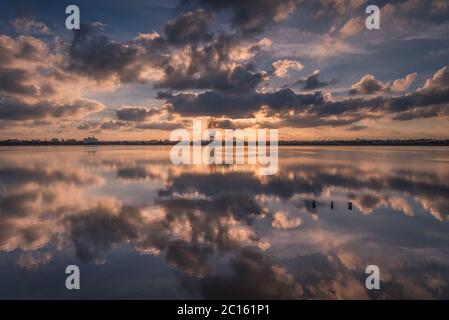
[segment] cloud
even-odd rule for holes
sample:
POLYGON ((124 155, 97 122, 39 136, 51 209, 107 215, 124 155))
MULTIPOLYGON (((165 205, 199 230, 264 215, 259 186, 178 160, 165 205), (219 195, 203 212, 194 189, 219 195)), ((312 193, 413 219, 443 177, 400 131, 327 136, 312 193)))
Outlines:
POLYGON ((361 8, 368 0, 320 0, 313 4, 319 7, 315 11, 317 16, 328 15, 335 15, 342 16, 355 11, 361 8))
POLYGON ((39 90, 35 86, 31 84, 26 84, 32 75, 28 71, 24 69, 12 68, 0 68, 0 94, 14 95, 25 96, 35 96, 39 90))
MULTIPOLYGON (((240 61, 243 54, 235 55, 241 48, 240 40, 234 35, 219 34, 215 35, 207 31, 212 19, 212 14, 202 10, 186 12, 166 23, 164 29, 164 37, 156 33, 140 33, 133 41, 126 43, 114 41, 99 33, 103 26, 101 23, 83 24, 80 30, 75 31, 73 40, 68 50, 69 54, 65 61, 65 68, 79 75, 99 81, 110 81, 117 83, 145 82, 149 80, 156 80, 154 87, 175 90, 202 89, 212 89, 224 92, 244 92, 254 90, 263 80, 267 79, 267 74, 263 71, 257 72, 251 63, 239 64, 234 62, 238 55, 240 61)), ((246 60, 252 58, 261 50, 264 43, 260 42, 246 48, 246 60)))
POLYGON ((290 70, 295 70, 299 71, 303 69, 304 67, 300 62, 293 60, 284 59, 282 60, 278 60, 272 63, 272 67, 274 75, 281 78, 289 76, 288 75, 290 70))
POLYGON ((48 54, 48 49, 47 44, 43 41, 31 36, 24 36, 22 35, 15 38, 10 37, 6 35, 0 35, 0 64, 3 67, 11 67, 19 62, 23 63, 27 62, 31 62, 42 61, 48 54))
POLYGON ((117 119, 125 121, 144 121, 148 118, 160 113, 160 112, 159 108, 154 108, 134 107, 123 107, 117 110, 116 109, 116 113, 117 119))
POLYGON ((436 89, 449 87, 449 68, 446 66, 436 72, 431 79, 426 80, 424 87, 424 89, 429 89, 436 88, 436 89))
POLYGON ((187 120, 183 120, 180 122, 176 121, 172 122, 166 121, 161 121, 163 122, 158 121, 142 123, 137 123, 134 127, 135 129, 142 130, 172 130, 187 127, 188 122, 190 124, 191 122, 187 120))
POLYGON ((368 129, 368 126, 362 125, 353 125, 351 126, 346 130, 351 131, 359 131, 363 130, 368 129))
POLYGON ((83 118, 89 114, 103 110, 105 106, 98 102, 80 97, 80 92, 85 83, 77 77, 66 73, 61 66, 62 55, 58 46, 53 47, 41 40, 31 36, 19 36, 15 38, 7 36, 0 36, 0 91, 1 96, 0 105, 0 120, 9 121, 10 126, 20 126, 25 121, 34 121, 27 124, 34 126, 52 125, 51 119, 71 121, 83 118))
POLYGON ((360 33, 365 27, 364 18, 360 17, 354 17, 349 20, 339 31, 339 36, 343 38, 344 39, 352 37, 360 33))
POLYGON ((443 0, 433 0, 431 4, 432 6, 432 12, 438 14, 438 13, 447 12, 449 9, 449 4, 447 1, 443 0))
POLYGON ((45 23, 34 20, 32 17, 26 16, 20 16, 11 21, 10 23, 18 33, 23 34, 48 34, 50 33, 50 29, 45 25, 45 23))
POLYGON ((449 76, 448 68, 444 67, 435 73, 432 79, 427 80, 423 88, 411 94, 391 99, 388 104, 389 111, 395 114, 393 119, 402 121, 422 118, 435 117, 440 115, 449 116, 449 111, 447 107, 449 103, 449 76))
POLYGON ((106 117, 100 120, 94 120, 86 121, 76 127, 79 130, 86 130, 95 133, 99 133, 104 130, 109 131, 121 131, 134 132, 146 130, 172 130, 177 129, 191 125, 191 120, 180 118, 166 112, 166 110, 162 110, 150 108, 151 109, 140 107, 125 107, 118 110, 116 110, 117 120, 112 120, 106 117))
POLYGON ((164 32, 168 43, 172 44, 176 46, 186 44, 190 44, 210 40, 213 36, 207 32, 212 22, 213 15, 201 9, 195 11, 183 13, 175 19, 167 22, 164 27, 164 32))
MULTIPOLYGON (((246 36, 253 35, 261 32, 269 25, 274 22, 280 22, 286 20, 293 11, 295 11, 299 3, 297 0, 287 0, 283 1, 275 0, 243 0, 239 1, 225 0, 199 0, 198 3, 205 8, 207 8, 218 11, 229 10, 232 12, 231 22, 231 26, 237 30, 241 35, 246 36)), ((196 3, 194 1, 184 1, 184 4, 189 4, 196 3)))
MULTIPOLYGON (((444 89, 433 85, 432 89, 393 97, 396 93, 407 92, 416 79, 416 72, 391 82, 383 82, 368 73, 350 88, 351 95, 384 95, 384 97, 346 97, 338 94, 334 99, 327 93, 300 94, 289 88, 298 84, 302 90, 319 90, 337 82, 337 80, 322 81, 318 70, 283 88, 270 87, 273 83, 269 76, 288 77, 290 72, 303 69, 303 65, 295 57, 300 56, 316 59, 338 53, 340 60, 367 50, 357 50, 355 36, 360 34, 361 18, 352 14, 367 2, 362 0, 345 1, 325 0, 312 3, 301 3, 301 14, 316 20, 326 15, 331 20, 319 22, 313 32, 301 31, 292 20, 268 38, 255 37, 268 27, 286 20, 299 6, 300 1, 250 0, 238 1, 210 1, 196 0, 183 2, 181 13, 161 26, 161 32, 138 33, 131 41, 116 40, 111 36, 106 36, 103 23, 97 22, 82 25, 81 29, 74 32, 71 43, 50 33, 40 38, 22 35, 14 38, 4 35, 0 36, 0 87, 2 98, 2 129, 12 125, 6 121, 30 120, 33 126, 42 125, 44 119, 50 127, 52 118, 65 119, 64 127, 77 126, 81 129, 119 131, 167 130, 175 127, 176 120, 184 125, 188 116, 204 116, 217 118, 216 122, 229 128, 256 126, 283 127, 351 126, 348 131, 362 126, 356 123, 364 119, 376 120, 385 117, 403 121, 429 117, 446 117, 444 89), (169 108, 158 113, 151 108, 135 107, 123 107, 108 114, 102 119, 89 119, 83 124, 69 122, 72 113, 76 119, 87 116, 93 112, 86 105, 79 107, 83 94, 89 96, 96 91, 114 88, 136 82, 167 91, 164 98, 169 108), (277 38, 295 44, 299 51, 284 51, 277 38), (220 25, 225 17, 230 17, 231 25, 220 25), (268 48, 274 38, 277 46, 270 52, 268 48), (11 107, 12 102, 20 106, 14 111, 11 107), (76 100, 71 111, 65 108, 76 100), (260 66, 269 66, 267 73, 260 66), (28 111, 28 116, 18 114, 28 111)), ((411 2, 386 4, 381 11, 389 19, 393 12, 402 8, 400 27, 416 25, 416 21, 444 29, 444 24, 440 23, 444 8, 438 0, 428 4, 419 0, 411 2), (431 18, 424 18, 419 8, 424 8, 431 18), (441 15, 429 11, 431 7, 441 9, 441 15)), ((21 32, 36 34, 36 30, 44 28, 34 18, 22 16, 12 21, 21 32)), ((441 71, 442 75, 428 81, 436 83, 446 72, 441 71)), ((375 44, 381 39, 377 37, 370 43, 375 44)))
POLYGON ((212 89, 231 93, 252 91, 264 80, 267 78, 267 73, 262 71, 258 72, 254 70, 254 66, 250 63, 240 64, 232 63, 231 58, 232 51, 237 45, 235 39, 229 36, 221 35, 208 42, 200 46, 190 46, 186 47, 179 52, 172 54, 169 59, 162 64, 162 68, 164 72, 164 78, 155 84, 155 88, 164 88, 174 90, 203 89, 212 89))
MULTIPOLYGON (((316 108, 317 113, 322 115, 327 114, 341 115, 348 112, 367 112, 386 113, 392 115, 394 120, 411 120, 419 118, 432 117, 441 115, 448 116, 447 104, 449 103, 449 78, 446 73, 447 68, 443 68, 436 72, 432 79, 427 80, 424 88, 412 93, 396 97, 381 97, 379 96, 366 99, 348 99, 326 103, 316 108)), ((371 93, 389 91, 389 86, 378 81, 372 76, 365 76, 361 81, 354 86, 352 90, 362 93, 371 93)))
POLYGON ((394 81, 391 87, 391 90, 397 92, 404 92, 408 90, 410 86, 415 80, 417 76, 417 72, 409 74, 404 78, 402 79, 398 79, 394 81))
POLYGON ((351 89, 349 93, 354 95, 357 94, 380 94, 392 92, 404 92, 408 90, 411 85, 415 80, 417 76, 417 72, 406 75, 403 79, 394 80, 392 84, 388 83, 384 83, 376 79, 373 75, 369 74, 362 77, 360 81, 351 86, 351 89))
POLYGON ((102 123, 101 124, 99 127, 100 129, 107 130, 120 130, 124 129, 128 131, 129 127, 126 122, 109 120, 102 123))
POLYGON ((306 90, 314 90, 318 89, 337 83, 337 80, 335 79, 328 81, 321 81, 318 79, 320 75, 320 70, 316 69, 312 74, 308 75, 294 83, 293 86, 296 85, 302 85, 303 89, 306 90))
POLYGON ((182 93, 169 97, 167 101, 173 106, 173 111, 182 115, 189 116, 221 116, 226 115, 232 117, 243 117, 248 116, 257 111, 264 105, 268 106, 273 110, 281 110, 291 108, 299 108, 324 102, 323 96, 318 92, 314 94, 296 94, 293 90, 286 88, 274 92, 262 93, 256 92, 247 94, 237 95, 224 94, 214 91, 208 91, 198 94, 182 93))
POLYGON ((353 95, 358 94, 368 94, 368 95, 386 92, 390 92, 390 87, 388 83, 383 83, 375 78, 372 74, 367 74, 362 77, 359 81, 351 86, 351 90, 348 92, 353 95))
POLYGON ((91 100, 83 99, 75 100, 71 102, 63 103, 58 103, 51 101, 42 101, 35 103, 28 104, 18 100, 7 99, 0 102, 0 119, 13 120, 17 121, 35 119, 58 118, 63 118, 70 119, 83 117, 87 114, 103 110, 106 107, 100 103, 91 100))
POLYGON ((97 34, 102 27, 101 23, 93 23, 91 24, 82 24, 80 29, 73 31, 74 36, 69 48, 69 56, 66 62, 68 70, 90 77, 97 80, 106 80, 112 77, 124 82, 138 81, 140 78, 141 65, 135 63, 139 55, 139 50, 134 44, 123 44, 109 39, 108 37, 97 34))
POLYGON ((173 90, 202 89, 214 89, 222 92, 235 93, 240 93, 252 91, 267 78, 266 72, 255 72, 251 65, 239 66, 230 66, 222 68, 216 68, 212 61, 211 64, 196 58, 198 64, 191 64, 186 68, 178 69, 166 68, 166 77, 155 85, 156 88, 165 88, 173 90))
MULTIPOLYGON (((172 112, 185 116, 207 116, 219 118, 238 119, 246 118, 248 120, 255 117, 255 112, 262 112, 263 117, 257 120, 260 125, 271 127, 291 126, 295 127, 344 126, 366 119, 378 119, 389 115, 395 120, 410 120, 418 118, 448 115, 445 106, 449 101, 449 89, 444 68, 436 73, 433 78, 426 82, 426 88, 416 92, 394 97, 377 96, 366 98, 346 98, 334 100, 318 91, 312 94, 299 94, 288 88, 281 89, 269 92, 255 92, 244 94, 225 94, 215 91, 207 91, 196 94, 192 93, 171 94, 166 92, 159 92, 159 98, 167 100, 172 112)), ((350 89, 352 94, 369 94, 391 92, 391 84, 381 82, 370 75, 366 75, 350 89)), ((314 85, 313 77, 306 77, 309 86, 314 85)), ((409 81, 414 75, 406 77, 404 81, 409 81)), ((311 76, 318 76, 316 72, 311 76)), ((395 89, 399 89, 397 84, 395 89)))

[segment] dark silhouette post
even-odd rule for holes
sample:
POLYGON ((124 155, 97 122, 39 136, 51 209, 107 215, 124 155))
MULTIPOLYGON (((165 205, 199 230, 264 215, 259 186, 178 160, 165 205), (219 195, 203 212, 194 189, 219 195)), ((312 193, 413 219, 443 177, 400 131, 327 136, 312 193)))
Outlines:
POLYGON ((352 203, 353 202, 348 202, 348 208, 351 212, 353 207, 352 203))

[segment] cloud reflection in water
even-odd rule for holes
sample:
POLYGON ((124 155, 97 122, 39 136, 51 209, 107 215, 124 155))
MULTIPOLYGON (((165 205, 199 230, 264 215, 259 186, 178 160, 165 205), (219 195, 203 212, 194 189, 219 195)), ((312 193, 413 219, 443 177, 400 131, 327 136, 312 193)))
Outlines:
MULTIPOLYGON (((8 281, 11 285, 18 284, 15 291, 0 289, 0 297, 33 297, 35 288, 18 275, 25 271, 28 278, 41 277, 58 286, 52 279, 61 276, 50 272, 53 265, 75 262, 97 272, 115 266, 113 261, 117 255, 123 258, 109 275, 108 281, 124 283, 131 297, 159 297, 156 287, 148 284, 157 270, 150 265, 156 260, 166 280, 159 280, 170 297, 199 298, 340 299, 351 298, 448 298, 449 262, 448 210, 449 206, 449 165, 447 148, 280 148, 280 170, 276 176, 259 176, 254 166, 171 166, 166 148, 107 147, 94 150, 79 148, 40 149, 36 148, 2 149, 0 164, 0 271, 2 277, 14 270, 8 281), (378 294, 364 290, 364 269, 369 264, 377 264, 381 269, 382 289, 378 294), (138 273, 125 272, 138 259, 138 273), (352 211, 346 210, 349 200, 355 205, 352 211)), ((104 284, 98 283, 87 286, 83 294, 96 296, 104 284)), ((50 284, 39 296, 58 297, 58 290, 50 284)), ((121 287, 113 288, 97 297, 117 297, 121 287)))

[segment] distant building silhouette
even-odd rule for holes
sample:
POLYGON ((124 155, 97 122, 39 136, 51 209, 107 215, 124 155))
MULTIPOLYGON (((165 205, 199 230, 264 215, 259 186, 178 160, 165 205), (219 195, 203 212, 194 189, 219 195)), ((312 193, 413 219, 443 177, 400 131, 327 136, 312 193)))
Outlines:
POLYGON ((90 137, 83 139, 83 144, 94 144, 98 143, 98 139, 97 139, 94 137, 90 137))

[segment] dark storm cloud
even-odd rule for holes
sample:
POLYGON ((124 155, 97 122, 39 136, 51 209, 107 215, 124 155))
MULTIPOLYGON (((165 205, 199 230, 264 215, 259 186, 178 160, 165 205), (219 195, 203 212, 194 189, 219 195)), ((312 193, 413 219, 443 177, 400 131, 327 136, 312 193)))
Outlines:
POLYGON ((98 121, 94 121, 86 122, 77 126, 77 130, 87 130, 93 132, 101 132, 101 130, 120 130, 124 131, 141 130, 171 130, 178 129, 182 127, 187 127, 191 125, 191 121, 184 120, 176 121, 169 121, 161 120, 155 119, 157 120, 145 121, 130 121, 132 120, 124 121, 108 120, 98 121))
POLYGON ((59 104, 52 101, 39 101, 41 102, 27 104, 18 100, 10 99, 6 99, 0 102, 0 119, 21 121, 19 120, 31 120, 49 118, 66 118, 82 116, 90 113, 99 111, 103 109, 103 105, 94 101, 81 99, 66 103, 67 104, 59 104))
MULTIPOLYGON (((372 97, 374 98, 366 99, 358 98, 338 100, 339 101, 327 101, 321 105, 317 105, 308 110, 312 113, 318 116, 327 117, 338 115, 338 116, 346 114, 352 114, 356 113, 360 111, 365 111, 369 110, 374 111, 379 110, 385 107, 387 99, 380 97, 372 97)), ((361 114, 364 115, 365 113, 361 114)))
POLYGON ((320 92, 312 94, 298 94, 288 88, 266 93, 256 92, 238 95, 223 94, 215 91, 207 91, 199 94, 185 93, 176 94, 160 93, 159 98, 165 98, 172 106, 174 112, 187 116, 210 116, 214 117, 223 116, 234 118, 249 117, 263 106, 267 106, 272 112, 280 112, 281 120, 278 125, 305 127, 330 126, 343 126, 354 123, 367 118, 375 119, 388 114, 397 120, 405 120, 442 115, 448 115, 449 91, 449 83, 446 75, 448 68, 443 68, 436 73, 433 79, 427 81, 425 87, 413 93, 395 97, 388 97, 378 96, 367 98, 350 98, 334 101, 326 100, 320 92))
POLYGON ((290 89, 282 89, 271 93, 260 93, 256 92, 242 95, 228 95, 213 91, 208 91, 195 95, 196 94, 181 93, 173 96, 167 101, 173 105, 173 111, 184 115, 197 116, 201 115, 208 116, 214 116, 227 115, 231 117, 240 117, 247 116, 259 110, 262 105, 266 105, 275 111, 291 108, 299 108, 324 103, 324 99, 320 92, 313 94, 297 94, 290 89))
MULTIPOLYGON (((423 118, 434 117, 440 115, 449 115, 449 111, 448 107, 449 101, 449 68, 445 67, 436 72, 432 79, 427 80, 424 87, 415 92, 397 97, 389 97, 387 98, 377 97, 365 100, 347 100, 355 102, 345 110, 361 108, 366 108, 372 111, 383 111, 393 115, 393 119, 403 121, 423 118)), ((383 89, 378 88, 383 85, 369 79, 369 84, 364 88, 385 90, 386 84, 383 89)))
MULTIPOLYGON (((337 19, 349 13, 352 13, 356 10, 360 9, 363 5, 367 3, 367 0, 319 0, 315 1, 304 1, 303 5, 308 8, 315 19, 324 16, 328 17, 331 19, 337 19)), ((382 0, 378 1, 375 0, 371 3, 380 6, 386 2, 382 0)))
POLYGON ((229 119, 222 119, 214 118, 210 118, 208 121, 208 128, 214 128, 229 129, 233 129, 244 128, 248 126, 246 125, 240 126, 236 123, 229 119))
POLYGON ((319 80, 320 72, 321 71, 317 70, 312 73, 312 74, 308 75, 294 83, 293 85, 301 85, 304 90, 314 90, 322 88, 337 83, 337 79, 333 79, 329 81, 323 81, 319 80))
POLYGON ((446 108, 436 107, 432 107, 422 110, 413 110, 399 113, 393 117, 393 120, 400 121, 408 121, 420 118, 429 118, 436 117, 442 114, 447 114, 447 106, 446 108))
POLYGON ((102 121, 95 121, 85 122, 82 124, 77 126, 78 131, 79 130, 87 130, 93 132, 99 133, 103 130, 128 130, 133 127, 129 125, 128 122, 123 121, 109 120, 106 119, 102 121))
POLYGON ((445 88, 439 88, 433 87, 425 88, 413 93, 397 97, 377 97, 366 99, 350 99, 333 102, 329 102, 314 109, 318 115, 341 115, 347 112, 360 112, 364 111, 379 112, 384 112, 391 115, 398 120, 410 120, 423 117, 436 116, 440 114, 448 115, 449 91, 449 86, 445 88))
POLYGON ((290 116, 291 115, 286 116, 278 123, 272 126, 276 128, 287 127, 309 128, 326 126, 333 127, 342 127, 353 124, 362 120, 370 118, 375 119, 380 118, 367 115, 359 114, 344 114, 344 117, 337 118, 329 116, 320 116, 312 112, 308 112, 310 113, 301 114, 290 116))
POLYGON ((25 96, 32 96, 36 95, 38 91, 36 87, 32 85, 26 83, 32 76, 29 72, 23 69, 11 68, 0 68, 0 94, 13 94, 25 96))
POLYGON ((159 122, 153 121, 155 122, 136 123, 134 126, 135 129, 142 130, 173 130, 188 126, 192 122, 185 120, 180 121, 182 122, 159 122))
POLYGON ((164 31, 167 41, 171 44, 176 45, 180 45, 210 40, 213 34, 207 33, 213 18, 212 14, 200 9, 192 12, 187 12, 182 14, 175 19, 167 22, 164 27, 164 31))
MULTIPOLYGON (((74 37, 69 49, 69 56, 66 62, 66 67, 70 70, 97 80, 107 80, 111 78, 117 78, 123 82, 144 81, 141 73, 149 67, 162 72, 163 77, 155 83, 155 87, 173 90, 204 89, 212 89, 224 92, 239 93, 251 91, 258 87, 267 77, 266 72, 258 72, 251 63, 235 65, 230 57, 231 51, 241 43, 235 36, 226 34, 214 35, 208 32, 208 25, 213 17, 201 9, 193 12, 188 12, 167 23, 164 28, 165 37, 154 33, 146 34, 140 34, 131 42, 126 44, 111 40, 107 37, 99 34, 101 27, 100 23, 86 25, 82 25, 80 30, 74 32, 74 37), (182 53, 175 50, 182 45, 182 53)), ((255 46, 252 51, 261 50, 255 46)))
POLYGON ((196 45, 186 46, 182 56, 169 58, 161 64, 162 69, 165 75, 163 79, 155 84, 155 88, 162 88, 174 90, 201 89, 212 89, 232 93, 238 93, 247 92, 255 89, 266 77, 266 73, 255 71, 254 66, 250 63, 246 63, 241 65, 233 66, 230 57, 231 52, 239 43, 235 38, 229 35, 218 35, 206 43, 200 46, 196 45), (185 64, 180 65, 180 58, 185 64))
POLYGON ((69 48, 69 58, 67 62, 67 69, 98 80, 104 80, 116 75, 123 82, 137 81, 139 77, 139 69, 133 66, 138 56, 138 48, 131 44, 125 44, 111 40, 108 37, 97 34, 103 25, 97 23, 91 24, 82 24, 80 30, 75 30, 73 40, 69 48))
POLYGON ((153 108, 135 107, 125 107, 117 110, 116 109, 116 113, 117 119, 125 121, 143 121, 147 118, 155 115, 159 113, 161 111, 157 108, 153 108))
MULTIPOLYGON (((263 106, 268 106, 267 117, 276 114, 276 123, 265 125, 307 127, 330 126, 347 126, 367 118, 374 119, 376 114, 382 114, 401 121, 447 115, 447 87, 437 87, 436 83, 442 79, 433 81, 433 87, 426 87, 414 93, 396 97, 372 97, 331 100, 320 93, 310 94, 299 94, 288 88, 284 88, 267 92, 258 91, 264 81, 268 80, 267 72, 258 70, 258 51, 257 44, 250 50, 249 38, 241 36, 254 35, 273 23, 285 20, 297 8, 299 1, 294 0, 280 1, 276 0, 208 1, 184 1, 184 7, 193 11, 185 11, 163 25, 161 36, 155 32, 138 34, 133 40, 126 42, 115 41, 100 33, 102 23, 83 24, 81 29, 73 32, 73 40, 66 48, 63 66, 53 66, 52 74, 70 71, 78 81, 83 77, 97 80, 131 82, 152 80, 155 88, 177 91, 194 90, 208 90, 197 94, 183 92, 161 96, 173 107, 172 111, 183 116, 227 116, 231 119, 222 121, 222 125, 231 128, 237 127, 231 118, 250 117, 263 106), (231 28, 214 33, 213 17, 226 10, 231 16, 231 28), (236 60, 235 55, 242 49, 252 51, 242 60, 236 60)), ((86 102, 81 108, 79 101, 62 105, 45 100, 57 95, 58 87, 50 83, 42 84, 26 81, 33 76, 20 69, 1 68, 0 73, 0 92, 14 96, 3 101, 0 106, 0 120, 27 120, 70 117, 91 112, 86 102), (25 105, 24 98, 37 96, 39 100, 25 105), (23 96, 21 101, 15 100, 16 96, 23 96)), ((171 120, 146 122, 156 112, 151 109, 136 107, 116 110, 117 121, 101 121, 96 126, 96 130, 133 130, 172 129, 176 127, 171 120)), ((53 49, 43 41, 29 36, 20 36, 14 39, 2 35, 0 39, 0 62, 10 63, 16 59, 42 61, 53 49)), ((384 83, 368 74, 351 87, 350 93, 367 95, 399 92, 389 83, 384 83)), ((357 0, 346 2, 325 0, 313 5, 307 4, 306 10, 313 8, 327 12, 334 12, 341 16, 359 9, 361 1, 357 0)), ((317 71, 294 83, 306 90, 315 90, 334 84, 336 80, 322 81, 317 71)), ((416 75, 397 82, 399 88, 407 89, 416 75)), ((29 19, 20 25, 26 28, 38 27, 29 19)))
POLYGON ((169 66, 165 69, 166 74, 166 78, 156 84, 155 88, 165 88, 175 90, 200 89, 212 89, 228 93, 242 93, 254 90, 266 77, 265 72, 254 72, 252 65, 238 66, 232 69, 224 69, 216 67, 213 63, 208 63, 200 59, 194 58, 198 61, 192 63, 187 70, 177 70, 169 66))
POLYGON ((431 106, 436 106, 440 105, 441 110, 448 111, 447 104, 449 101, 449 87, 444 89, 424 89, 415 93, 395 98, 389 100, 388 110, 391 112, 405 112, 415 108, 423 108, 431 106))
POLYGON ((198 4, 205 8, 217 11, 228 10, 232 11, 231 26, 243 35, 253 35, 261 32, 273 22, 279 22, 287 19, 290 14, 297 8, 299 1, 297 0, 242 0, 238 1, 228 0, 186 0, 182 2, 186 6, 198 4))

